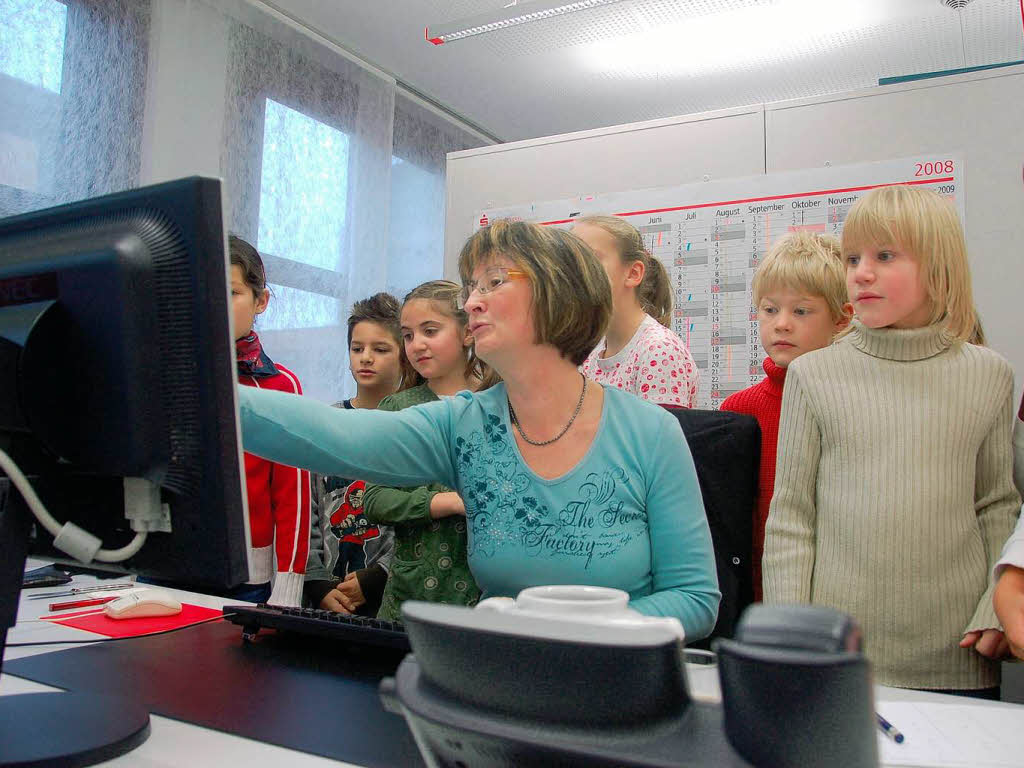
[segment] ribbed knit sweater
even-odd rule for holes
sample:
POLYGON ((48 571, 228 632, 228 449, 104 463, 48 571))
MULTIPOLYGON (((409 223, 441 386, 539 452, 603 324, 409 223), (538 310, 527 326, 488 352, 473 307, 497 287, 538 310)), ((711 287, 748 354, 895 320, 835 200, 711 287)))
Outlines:
POLYGON ((767 377, 751 387, 731 395, 720 405, 720 410, 735 412, 754 416, 760 427, 761 443, 758 492, 753 524, 752 561, 752 575, 755 601, 762 601, 762 563, 766 523, 773 494, 776 465, 776 454, 783 389, 787 368, 778 366, 767 355, 762 364, 767 377))
POLYGON ((1000 627, 991 605, 991 571, 1013 526, 1021 501, 1013 484, 1011 464, 1012 370, 1005 360, 987 348, 951 341, 940 325, 911 330, 869 329, 855 320, 852 333, 830 347, 801 356, 789 366, 782 407, 775 488, 767 526, 763 568, 765 601, 779 603, 811 603, 831 606, 853 615, 864 631, 865 647, 878 683, 897 687, 975 689, 999 684, 999 665, 957 644, 966 631, 1000 627))
POLYGON ((1016 419, 1014 420, 1013 435, 1014 463, 1014 473, 1015 483, 1020 493, 1024 495, 1024 398, 1023 396, 1016 419))

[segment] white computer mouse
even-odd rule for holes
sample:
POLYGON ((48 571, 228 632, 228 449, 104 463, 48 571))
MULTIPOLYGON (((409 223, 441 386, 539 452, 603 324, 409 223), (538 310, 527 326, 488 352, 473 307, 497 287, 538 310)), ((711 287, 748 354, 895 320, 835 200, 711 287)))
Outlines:
POLYGON ((167 616, 179 614, 182 610, 182 604, 167 591, 153 588, 143 588, 134 590, 126 595, 108 603, 104 607, 105 614, 112 619, 122 619, 148 617, 167 616))

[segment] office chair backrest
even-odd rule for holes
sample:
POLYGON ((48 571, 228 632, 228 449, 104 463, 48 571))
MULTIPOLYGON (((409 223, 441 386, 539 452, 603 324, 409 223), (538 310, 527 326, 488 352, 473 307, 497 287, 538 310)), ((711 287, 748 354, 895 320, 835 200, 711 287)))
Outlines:
POLYGON ((708 647, 712 637, 732 637, 740 614, 753 600, 751 559, 754 515, 756 503, 760 454, 760 429, 754 417, 735 413, 692 409, 668 408, 680 423, 692 453, 714 545, 717 571, 722 598, 717 623, 709 639, 688 645, 708 647))

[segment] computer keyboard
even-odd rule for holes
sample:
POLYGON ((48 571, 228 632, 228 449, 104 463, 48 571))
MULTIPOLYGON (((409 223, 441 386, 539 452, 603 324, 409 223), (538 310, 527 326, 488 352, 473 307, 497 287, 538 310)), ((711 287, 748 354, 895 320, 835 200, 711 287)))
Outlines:
POLYGON ((242 627, 243 637, 248 640, 252 640, 261 629, 273 629, 311 636, 321 639, 402 651, 410 651, 410 644, 403 626, 400 622, 343 614, 318 609, 285 607, 260 604, 256 606, 246 605, 227 605, 223 610, 226 619, 242 627))

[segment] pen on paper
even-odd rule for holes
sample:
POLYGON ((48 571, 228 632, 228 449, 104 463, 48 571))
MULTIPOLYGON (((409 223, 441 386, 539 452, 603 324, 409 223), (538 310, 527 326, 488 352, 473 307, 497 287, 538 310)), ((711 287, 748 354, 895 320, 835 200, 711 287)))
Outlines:
POLYGON ((877 722, 880 729, 891 739, 896 743, 899 744, 903 743, 905 739, 904 735, 880 714, 876 713, 877 722))

